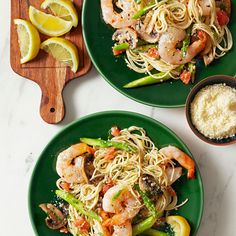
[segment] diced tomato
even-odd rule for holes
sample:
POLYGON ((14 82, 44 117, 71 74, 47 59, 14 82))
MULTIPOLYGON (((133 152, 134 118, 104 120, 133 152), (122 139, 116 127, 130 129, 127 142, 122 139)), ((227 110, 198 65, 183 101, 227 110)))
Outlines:
POLYGON ((120 130, 117 126, 113 126, 111 129, 111 135, 114 136, 119 136, 120 134, 120 130))
POLYGON ((87 148, 87 152, 90 154, 94 155, 95 151, 95 149, 93 149, 93 148, 88 146, 87 148))
POLYGON ((191 79, 191 72, 190 72, 186 70, 185 70, 181 73, 180 78, 184 84, 189 84, 189 83, 191 79))
POLYGON ((226 12, 222 10, 219 10, 217 13, 217 19, 218 21, 220 26, 224 26, 228 24, 229 22, 229 18, 226 12))
POLYGON ((114 147, 110 147, 112 148, 109 148, 104 158, 106 160, 110 160, 114 159, 116 153, 116 149, 114 147))
POLYGON ((158 51, 157 48, 149 48, 148 51, 148 56, 153 57, 151 58, 159 59, 160 56, 158 51))
POLYGON ((109 180, 104 186, 103 184, 102 191, 103 196, 110 188, 114 186, 114 184, 112 180, 110 178, 109 180))
POLYGON ((81 232, 88 232, 89 228, 90 228, 90 224, 86 221, 87 220, 82 217, 78 217, 80 218, 77 218, 74 222, 75 227, 78 227, 81 232))
POLYGON ((67 192, 71 191, 70 190, 70 184, 66 182, 63 182, 59 185, 67 192))
POLYGON ((126 50, 114 50, 113 48, 113 55, 116 56, 121 54, 126 50))

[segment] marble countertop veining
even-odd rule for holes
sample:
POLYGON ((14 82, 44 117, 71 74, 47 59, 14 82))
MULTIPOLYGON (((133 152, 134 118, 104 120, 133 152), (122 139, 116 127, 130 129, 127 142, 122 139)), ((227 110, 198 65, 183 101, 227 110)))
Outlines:
POLYGON ((211 146, 199 140, 191 131, 187 124, 183 108, 177 109, 165 109, 153 108, 143 105, 131 100, 120 94, 104 81, 94 68, 88 75, 73 81, 65 88, 64 95, 67 112, 64 121, 58 125, 49 125, 43 122, 39 115, 39 106, 41 94, 38 86, 30 81, 23 79, 17 75, 11 70, 9 62, 9 41, 10 37, 9 32, 10 20, 10 1, 0 1, 0 11, 1 19, 0 36, 0 115, 0 177, 2 186, 0 195, 1 209, 0 219, 1 235, 6 235, 10 236, 17 235, 33 236, 34 234, 29 220, 27 203, 28 187, 31 174, 38 157, 45 146, 54 135, 65 125, 78 118, 98 111, 111 110, 124 110, 140 112, 162 122, 170 128, 186 143, 196 159, 202 174, 203 181, 205 192, 205 208, 202 223, 197 236, 230 236, 235 235, 236 201, 236 145, 224 147, 219 147, 211 146))

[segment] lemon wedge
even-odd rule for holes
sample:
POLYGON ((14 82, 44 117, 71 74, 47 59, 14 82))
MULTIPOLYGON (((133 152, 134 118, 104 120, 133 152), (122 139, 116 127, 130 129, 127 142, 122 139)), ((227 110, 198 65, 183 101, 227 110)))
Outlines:
POLYGON ((60 36, 65 34, 71 30, 72 26, 73 26, 71 21, 67 21, 60 18, 43 12, 38 10, 32 6, 30 6, 29 9, 29 16, 31 21, 36 28, 42 33, 49 36, 60 36))
POLYGON ((41 8, 44 9, 50 9, 53 14, 65 20, 70 21, 71 21, 74 27, 77 27, 78 23, 78 14, 73 4, 70 0, 46 0, 41 4, 41 8))
POLYGON ((175 236, 188 236, 190 235, 190 231, 191 229, 189 224, 185 218, 181 216, 168 216, 166 219, 166 221, 171 227, 175 234, 175 236))
POLYGON ((67 39, 54 37, 55 38, 51 38, 45 41, 41 44, 41 49, 42 49, 53 56, 55 59, 71 67, 71 69, 75 74, 78 69, 79 64, 79 60, 78 51, 75 45, 67 39))
POLYGON ((16 19, 15 18, 14 23, 17 27, 18 40, 20 48, 21 56, 21 61, 20 59, 21 64, 25 63, 31 60, 36 57, 39 51, 40 47, 40 37, 38 32, 36 28, 29 22, 25 20, 20 19, 16 19))

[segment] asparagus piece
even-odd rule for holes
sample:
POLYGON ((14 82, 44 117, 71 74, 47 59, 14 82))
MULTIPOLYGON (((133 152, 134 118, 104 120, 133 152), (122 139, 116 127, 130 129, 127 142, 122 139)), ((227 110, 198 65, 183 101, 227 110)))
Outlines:
POLYGON ((91 210, 88 210, 82 202, 76 198, 71 194, 62 190, 56 190, 55 192, 57 196, 61 198, 67 202, 72 206, 78 211, 82 214, 90 218, 90 219, 94 219, 100 222, 101 220, 97 213, 91 210))
POLYGON ((80 141, 87 144, 91 146, 97 146, 105 148, 112 147, 119 149, 124 150, 128 152, 133 152, 137 151, 133 147, 126 143, 117 142, 113 141, 108 141, 100 139, 85 138, 81 138, 80 141))

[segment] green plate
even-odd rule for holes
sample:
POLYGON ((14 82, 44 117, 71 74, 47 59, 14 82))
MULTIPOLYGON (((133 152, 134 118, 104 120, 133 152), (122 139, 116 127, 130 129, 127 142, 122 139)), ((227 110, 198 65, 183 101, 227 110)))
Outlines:
MULTIPOLYGON (((41 203, 53 202, 55 199, 54 191, 56 188, 55 182, 59 177, 56 172, 55 167, 57 156, 61 151, 73 144, 78 143, 81 137, 107 138, 107 133, 111 126, 116 125, 121 128, 125 128, 133 125, 143 127, 149 136, 159 148, 160 147, 172 144, 177 146, 187 153, 192 156, 185 144, 170 130, 162 124, 152 119, 142 115, 134 113, 121 111, 111 111, 106 112, 96 113, 78 120, 64 128, 60 133, 56 135, 46 147, 39 158, 32 175, 29 191, 29 209, 31 221, 36 234, 40 236, 53 236, 68 235, 51 230, 47 228, 44 221, 45 215, 38 206, 41 203)), ((186 174, 177 181, 174 187, 179 197, 179 204, 187 198, 190 200, 177 211, 174 211, 173 214, 178 214, 183 216, 190 222, 191 228, 191 236, 196 235, 201 220, 203 209, 203 188, 199 170, 196 166, 196 179, 187 181, 186 174)))
MULTIPOLYGON (((168 81, 164 83, 155 85, 132 89, 126 89, 122 87, 129 82, 144 76, 143 74, 139 74, 131 70, 127 67, 123 57, 116 58, 112 55, 112 51, 111 49, 114 43, 111 38, 114 31, 110 26, 105 24, 102 17, 100 5, 100 0, 85 0, 83 6, 82 17, 83 31, 86 45, 90 56, 95 66, 102 76, 116 89, 123 94, 132 99, 150 106, 165 107, 177 107, 184 106, 188 94, 190 90, 195 84, 188 85, 184 85, 181 81, 168 81)), ((217 74, 236 75, 236 49, 234 48, 222 58, 214 62, 206 68, 203 63, 199 63, 195 83, 208 76, 217 74)), ((236 13, 236 0, 232 0, 233 5, 232 8, 232 18, 229 27, 233 35, 233 38, 236 39, 236 18, 233 17, 236 13)))

